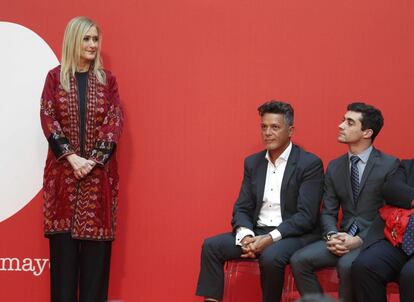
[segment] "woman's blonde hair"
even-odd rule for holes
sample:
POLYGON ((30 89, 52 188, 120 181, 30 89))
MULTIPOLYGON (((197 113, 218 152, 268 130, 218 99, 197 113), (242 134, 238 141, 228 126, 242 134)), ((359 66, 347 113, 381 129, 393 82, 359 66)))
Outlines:
POLYGON ((83 38, 91 27, 95 27, 97 30, 99 38, 99 42, 95 60, 91 66, 98 81, 103 84, 106 84, 106 76, 102 64, 100 55, 101 43, 101 33, 97 24, 87 17, 79 16, 81 17, 76 17, 69 21, 65 31, 63 42, 61 64, 60 81, 65 91, 70 92, 70 79, 74 76, 77 69, 77 65, 80 61, 81 47, 83 38))

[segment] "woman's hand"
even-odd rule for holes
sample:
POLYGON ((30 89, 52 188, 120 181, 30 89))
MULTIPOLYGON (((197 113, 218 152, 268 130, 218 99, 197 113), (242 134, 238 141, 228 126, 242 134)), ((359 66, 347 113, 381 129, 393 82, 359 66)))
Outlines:
POLYGON ((74 171, 74 176, 75 174, 76 179, 80 180, 82 179, 90 173, 96 164, 93 160, 88 160, 75 154, 71 154, 67 156, 66 157, 66 158, 71 165, 74 171))

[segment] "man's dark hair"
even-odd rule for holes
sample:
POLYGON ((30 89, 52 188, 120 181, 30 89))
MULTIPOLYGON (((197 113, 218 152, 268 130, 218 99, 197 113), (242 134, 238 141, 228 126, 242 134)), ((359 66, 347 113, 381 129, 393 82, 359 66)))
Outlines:
POLYGON ((284 116, 285 121, 288 126, 293 126, 294 120, 294 111, 291 105, 287 103, 284 102, 271 100, 271 101, 265 103, 258 107, 258 111, 260 116, 262 116, 266 113, 283 114, 284 116))
POLYGON ((347 110, 350 111, 358 112, 362 114, 361 127, 362 130, 372 129, 373 133, 371 137, 372 143, 380 131, 384 123, 384 120, 381 111, 373 106, 360 102, 356 102, 348 105, 347 110))

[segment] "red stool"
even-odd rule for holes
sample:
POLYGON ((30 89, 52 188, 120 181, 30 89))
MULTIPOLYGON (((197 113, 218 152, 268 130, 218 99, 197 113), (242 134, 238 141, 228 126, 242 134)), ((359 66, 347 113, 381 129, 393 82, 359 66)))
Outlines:
MULTIPOLYGON (((316 274, 325 294, 329 295, 333 297, 338 298, 338 292, 339 278, 338 280, 336 269, 331 267, 318 270, 316 274)), ((292 302, 299 298, 299 294, 294 284, 294 278, 292 273, 289 268, 286 272, 289 286, 288 289, 285 285, 284 292, 284 298, 283 302, 292 302)), ((387 302, 399 302, 399 287, 398 283, 392 282, 387 285, 387 302)))
POLYGON ((259 266, 257 260, 233 260, 227 262, 225 266, 225 276, 224 295, 223 302, 246 302, 261 301, 260 275, 259 266))
MULTIPOLYGON (((223 302, 261 302, 260 274, 258 260, 233 260, 227 262, 225 266, 225 285, 223 302)), ((334 297, 338 297, 338 280, 336 270, 335 268, 325 268, 316 273, 325 293, 334 297)), ((300 296, 294 284, 294 278, 289 266, 287 266, 285 274, 285 282, 281 302, 292 302, 299 298, 300 296)), ((399 287, 397 283, 390 283, 387 287, 388 302, 399 302, 399 287)))
MULTIPOLYGON (((225 281, 223 302, 260 302, 262 298, 260 283, 260 274, 259 265, 257 260, 233 260, 227 262, 225 266, 225 281)), ((293 278, 288 278, 291 274, 289 268, 286 269, 290 272, 285 274, 285 284, 281 302, 287 302, 291 300, 286 300, 287 295, 285 293, 286 289, 294 286, 293 281, 292 283, 293 278)), ((296 296, 299 297, 299 295, 296 291, 296 296)), ((294 297, 293 295, 289 295, 289 297, 294 297)))

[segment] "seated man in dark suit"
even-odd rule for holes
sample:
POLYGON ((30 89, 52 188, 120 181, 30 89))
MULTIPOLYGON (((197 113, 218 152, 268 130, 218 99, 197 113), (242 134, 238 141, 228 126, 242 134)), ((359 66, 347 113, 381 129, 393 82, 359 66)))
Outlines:
POLYGON ((371 145, 383 126, 383 118, 381 112, 372 106, 362 103, 353 103, 347 106, 347 111, 342 122, 339 126, 338 142, 348 145, 348 152, 336 159, 330 162, 326 171, 322 212, 320 220, 324 231, 324 239, 311 244, 295 253, 290 260, 296 286, 301 294, 322 292, 321 286, 316 278, 315 271, 322 268, 336 266, 340 281, 339 295, 344 302, 352 302, 351 275, 351 267, 352 263, 359 253, 362 245, 371 223, 378 215, 377 211, 384 203, 381 193, 382 186, 388 175, 392 173, 398 164, 396 159, 381 152, 371 145), (338 215, 341 207, 343 216, 338 230, 338 215))
POLYGON ((395 281, 399 281, 400 291, 400 302, 414 302, 414 216, 412 215, 414 206, 414 159, 402 161, 396 173, 390 177, 383 187, 383 195, 388 205, 393 206, 399 213, 391 220, 395 220, 396 225, 390 230, 391 242, 384 238, 384 222, 380 217, 375 221, 368 235, 367 243, 363 250, 352 266, 352 272, 353 284, 357 301, 364 302, 370 301, 381 302, 387 302, 386 291, 386 286, 388 282, 395 281), (397 245, 396 241, 400 241, 397 245))
POLYGON ((318 219, 323 187, 323 168, 321 160, 314 155, 291 143, 291 137, 293 133, 293 108, 287 103, 271 101, 262 105, 258 109, 261 119, 261 133, 266 150, 249 156, 244 161, 244 175, 239 196, 234 206, 232 223, 233 233, 226 233, 206 239, 202 247, 201 267, 196 294, 205 297, 205 301, 219 301, 223 298, 224 278, 224 263, 228 260, 240 258, 258 258, 261 272, 261 284, 264 302, 271 302, 280 301, 284 279, 284 270, 292 254, 318 235, 314 230, 318 219))

